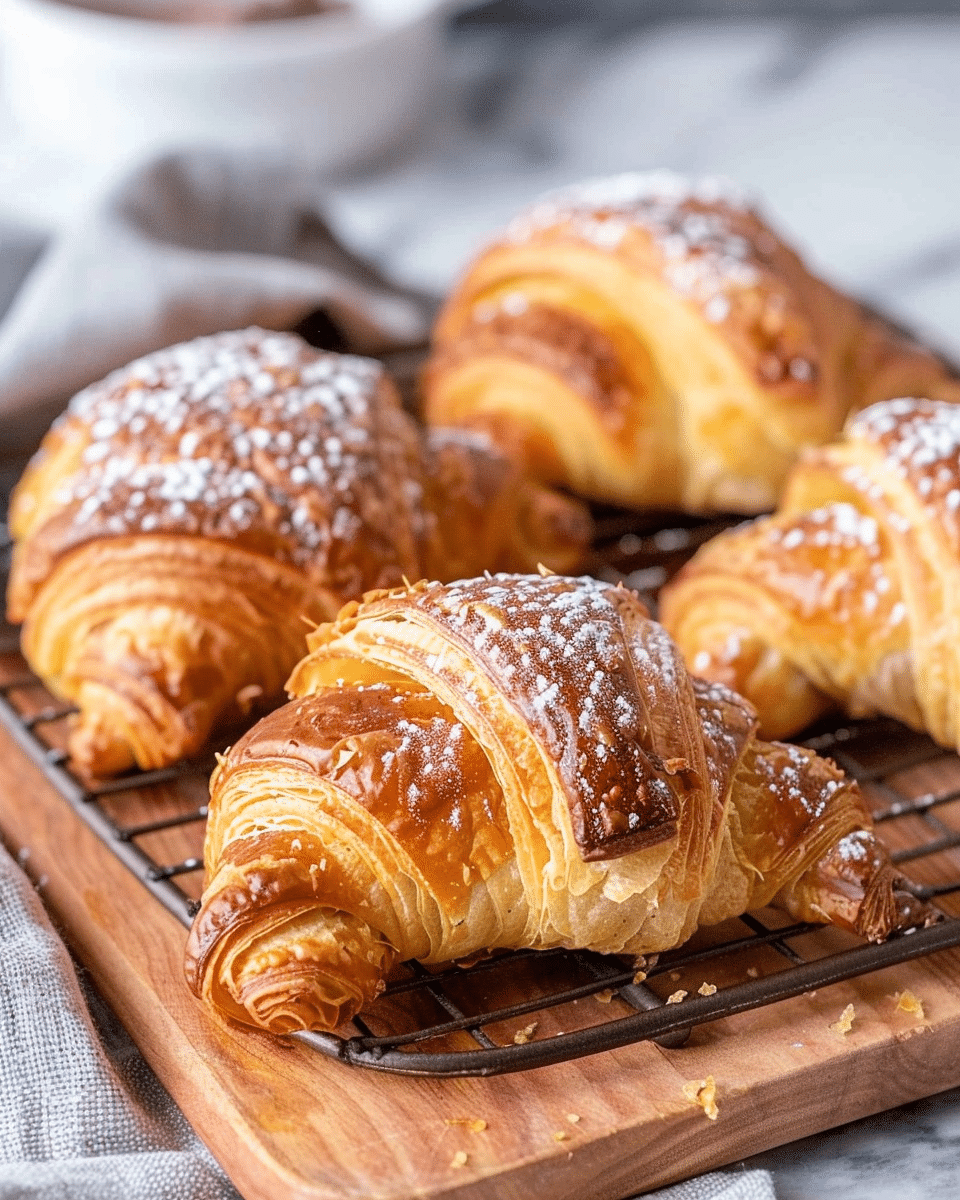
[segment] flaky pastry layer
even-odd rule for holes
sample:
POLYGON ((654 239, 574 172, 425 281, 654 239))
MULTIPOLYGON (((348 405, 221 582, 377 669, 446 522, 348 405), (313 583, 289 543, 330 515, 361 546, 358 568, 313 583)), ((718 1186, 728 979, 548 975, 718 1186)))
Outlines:
POLYGON ((430 422, 481 428, 540 478, 594 499, 634 507, 756 513, 774 507, 786 473, 800 451, 833 438, 848 413, 890 396, 913 394, 958 399, 960 389, 942 362, 816 276, 734 188, 715 180, 686 181, 665 171, 593 181, 550 194, 521 215, 471 264, 447 301, 436 324, 433 353, 424 376, 425 411, 430 422))
POLYGON ((946 746, 960 746, 960 516, 960 411, 952 403, 900 398, 878 404, 851 418, 841 439, 805 456, 792 473, 778 513, 725 534, 705 546, 661 594, 662 618, 676 638, 692 671, 736 688, 756 706, 766 735, 791 735, 833 707, 859 717, 884 713, 927 733, 946 746))
POLYGON ((487 568, 533 569, 540 560, 561 570, 578 562, 589 540, 590 523, 582 506, 530 481, 483 437, 459 431, 422 431, 402 408, 396 390, 378 362, 317 351, 295 336, 252 329, 205 338, 144 357, 78 395, 47 436, 14 493, 10 517, 15 549, 8 595, 8 616, 24 625, 24 655, 43 680, 81 709, 70 746, 75 765, 94 775, 165 765, 198 750, 215 727, 258 699, 280 698, 283 679, 302 654, 307 624, 332 617, 347 598, 426 574, 448 579, 487 568))
POLYGON ((632 592, 588 579, 503 575, 445 585, 425 584, 370 595, 310 635, 310 650, 289 681, 293 702, 264 719, 223 758, 212 781, 203 902, 188 940, 187 976, 195 992, 222 1014, 276 1031, 333 1027, 379 995, 390 965, 399 958, 439 963, 501 948, 587 947, 602 953, 650 954, 678 945, 696 929, 773 901, 806 920, 829 921, 874 939, 925 920, 930 914, 904 890, 875 837, 855 783, 807 749, 758 741, 753 709, 727 689, 689 677, 674 645, 632 592))

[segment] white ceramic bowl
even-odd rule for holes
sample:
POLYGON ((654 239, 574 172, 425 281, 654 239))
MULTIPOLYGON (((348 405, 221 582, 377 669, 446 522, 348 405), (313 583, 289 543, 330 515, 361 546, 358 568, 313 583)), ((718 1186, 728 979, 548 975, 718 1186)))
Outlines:
POLYGON ((21 133, 38 144, 102 165, 155 152, 201 145, 288 152, 322 170, 370 160, 412 132, 433 97, 449 0, 358 0, 351 12, 219 27, 164 23, 110 15, 49 0, 0 0, 3 60, 0 81, 21 133))

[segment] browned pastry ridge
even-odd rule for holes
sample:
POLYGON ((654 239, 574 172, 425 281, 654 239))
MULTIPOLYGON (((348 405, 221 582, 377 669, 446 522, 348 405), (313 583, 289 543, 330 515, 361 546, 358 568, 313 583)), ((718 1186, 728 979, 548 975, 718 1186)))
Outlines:
POLYGON ((931 912, 904 889, 874 835, 857 786, 810 750, 757 740, 755 714, 738 695, 689 676, 672 641, 631 591, 587 578, 500 575, 446 585, 426 584, 371 594, 310 635, 310 651, 288 681, 294 700, 256 725, 222 760, 214 775, 205 853, 206 887, 187 945, 187 977, 194 991, 224 1015, 277 1032, 333 1028, 377 997, 395 960, 448 961, 493 948, 587 947, 605 953, 649 954, 682 943, 696 928, 774 901, 802 920, 828 921, 875 940, 927 921, 931 912))
POLYGON ((834 707, 858 717, 883 713, 928 733, 945 746, 960 747, 960 408, 931 400, 900 399, 880 403, 851 418, 841 439, 805 456, 792 472, 778 513, 728 532, 704 546, 661 595, 661 615, 695 674, 726 683, 748 697, 758 710, 765 736, 789 736, 834 707))
POLYGON ((10 514, 15 547, 8 597, 9 617, 23 623, 22 644, 27 661, 54 692, 73 701, 80 709, 69 747, 75 764, 94 775, 166 765, 199 749, 217 722, 237 715, 259 696, 282 698, 283 682, 303 652, 307 624, 331 618, 347 598, 425 574, 449 579, 487 569, 533 569, 540 561, 561 569, 577 562, 589 538, 589 521, 580 506, 529 482, 482 437, 438 429, 425 436, 405 412, 382 366, 371 360, 316 351, 295 335, 252 329, 203 338, 149 355, 80 393, 50 431, 15 491, 10 514))
POLYGON ((690 181, 660 170, 591 181, 550 194, 519 216, 468 268, 439 315, 423 386, 426 420, 485 430, 538 477, 593 499, 633 507, 757 513, 773 508, 788 468, 800 450, 833 438, 849 412, 900 394, 960 398, 960 389, 938 357, 895 331, 814 274, 731 185, 714 179, 690 181))

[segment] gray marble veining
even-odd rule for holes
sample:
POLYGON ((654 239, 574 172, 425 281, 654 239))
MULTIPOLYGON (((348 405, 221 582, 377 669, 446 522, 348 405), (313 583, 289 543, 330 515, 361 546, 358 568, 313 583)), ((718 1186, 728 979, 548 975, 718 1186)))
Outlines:
POLYGON ((796 1142, 752 1158, 744 1165, 768 1169, 773 1173, 778 1200, 824 1200, 835 1197, 845 1200, 952 1200, 960 1194, 960 1089, 956 1089, 796 1142))

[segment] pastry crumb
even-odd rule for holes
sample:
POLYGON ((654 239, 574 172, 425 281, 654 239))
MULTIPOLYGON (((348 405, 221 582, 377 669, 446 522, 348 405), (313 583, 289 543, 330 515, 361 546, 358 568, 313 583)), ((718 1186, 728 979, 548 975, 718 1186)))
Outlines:
POLYGON ((553 1139, 558 1143, 569 1139, 569 1134, 563 1130, 558 1130, 553 1132, 553 1139))
POLYGON ((909 990, 904 990, 902 993, 898 992, 893 995, 892 999, 896 1001, 896 1009, 916 1016, 921 1021, 925 1020, 925 1012, 922 1001, 909 990))
POLYGON ((717 987, 705 981, 701 985, 698 989, 698 994, 704 996, 709 996, 715 994, 717 991, 717 987))
POLYGON ((851 1003, 846 1005, 838 1020, 830 1024, 829 1028, 834 1032, 842 1036, 847 1034, 852 1027, 855 1017, 855 1012, 854 1005, 851 1003))
POLYGON ((613 998, 614 992, 610 989, 605 989, 594 994, 594 998, 599 1002, 605 1004, 609 1004, 613 998))
POLYGON ((578 1124, 581 1118, 579 1114, 572 1112, 566 1114, 566 1119, 569 1123, 574 1124, 578 1124))
POLYGON ((688 994, 686 990, 680 989, 669 995, 666 1001, 667 1004, 674 1004, 682 1002, 688 994))
POLYGON ((528 1043, 534 1035, 539 1025, 539 1021, 533 1021, 525 1027, 515 1032, 513 1038, 513 1042, 518 1045, 522 1045, 528 1043))
POLYGON ((488 1125, 486 1120, 479 1118, 445 1118, 445 1124, 449 1126, 462 1126, 473 1132, 481 1132, 487 1129, 488 1125))
POLYGON ((747 969, 746 974, 751 978, 757 978, 759 975, 759 970, 756 966, 752 966, 747 969))
POLYGON ((717 1120, 719 1109, 716 1100, 716 1085, 713 1075, 708 1075, 705 1079, 690 1081, 682 1085, 682 1090, 685 1097, 690 1101, 700 1105, 708 1119, 717 1120))
POLYGON ((450 1164, 451 1168, 463 1168, 468 1162, 468 1155, 463 1150, 455 1152, 450 1164))
POLYGON ((647 979, 647 973, 643 970, 637 970, 633 977, 633 982, 636 986, 642 983, 647 979))

